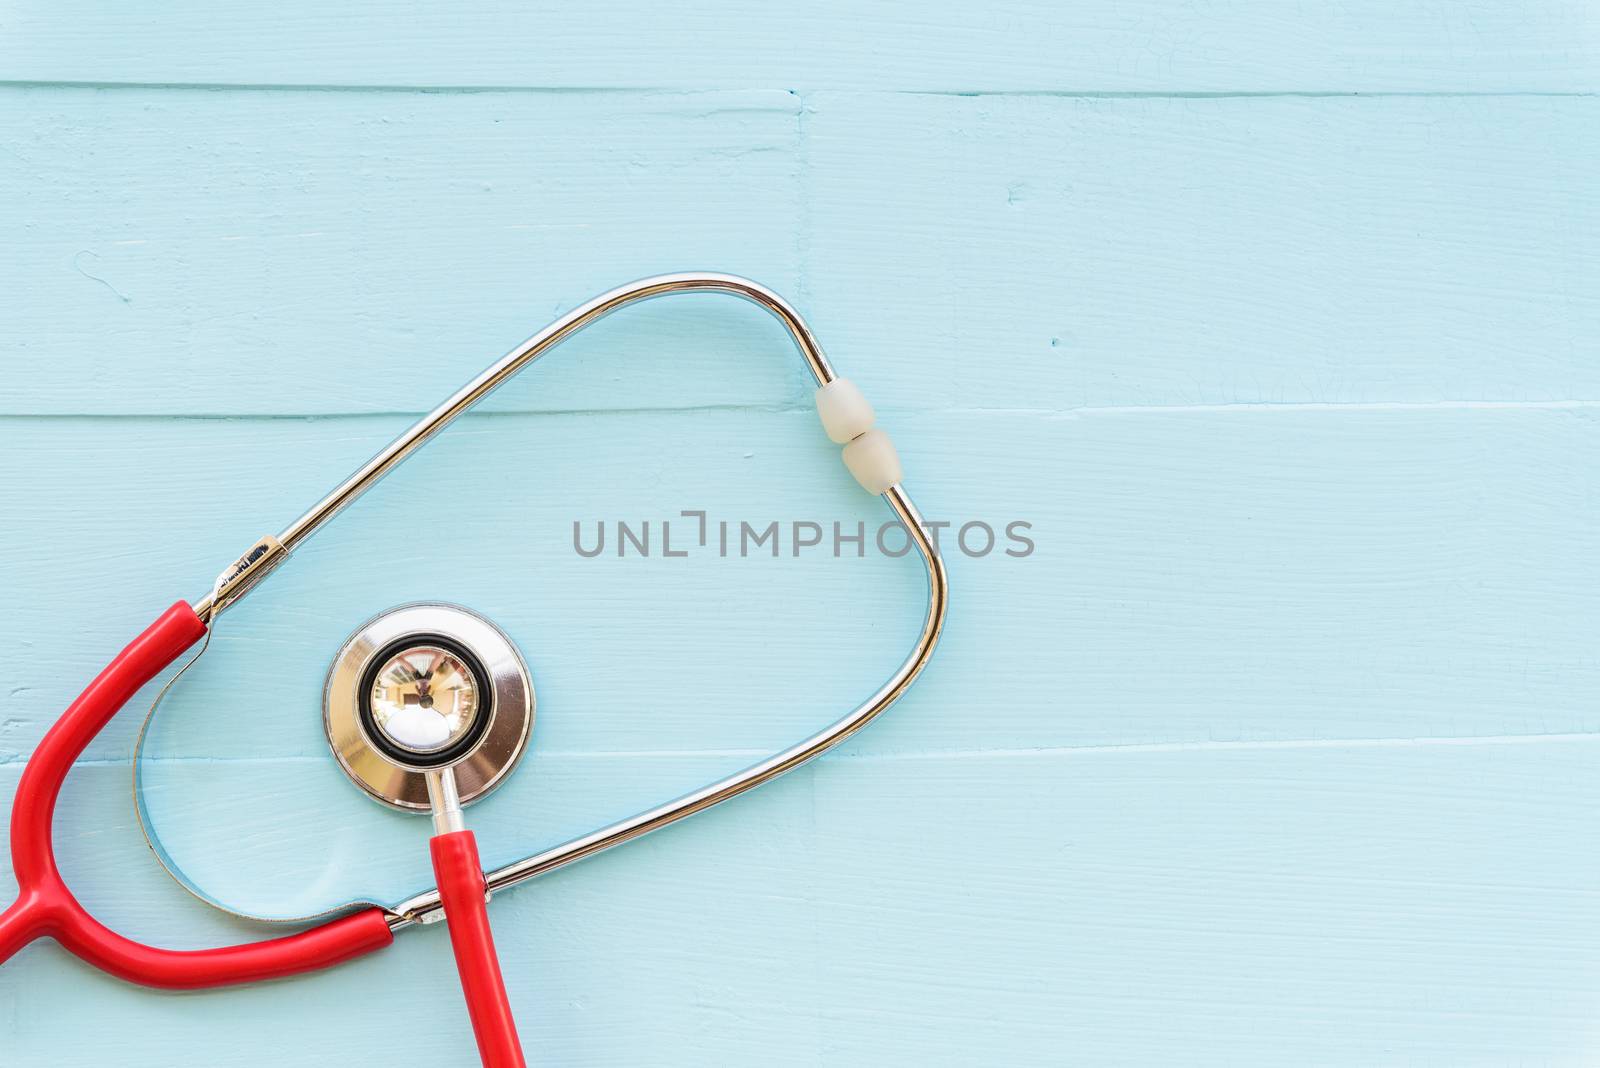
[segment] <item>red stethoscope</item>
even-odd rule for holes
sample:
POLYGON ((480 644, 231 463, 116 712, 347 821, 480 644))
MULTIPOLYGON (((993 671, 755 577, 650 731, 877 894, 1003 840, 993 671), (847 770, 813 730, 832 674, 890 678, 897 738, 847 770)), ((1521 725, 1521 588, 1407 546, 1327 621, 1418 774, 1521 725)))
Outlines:
MULTIPOLYGON (((19 899, 0 915, 0 963, 34 940, 47 937, 106 973, 149 987, 184 989, 238 984, 325 968, 390 944, 396 931, 415 924, 446 921, 482 1061, 496 1067, 525 1064, 488 922, 486 903, 492 893, 636 838, 726 800, 803 764, 855 733, 901 696, 926 665, 943 627, 948 595, 945 565, 904 487, 896 451, 856 386, 836 376, 805 322, 781 297, 757 283, 728 274, 690 273, 652 277, 610 291, 571 311, 509 353, 408 429, 283 532, 259 539, 197 602, 174 604, 110 662, 46 733, 21 775, 11 815, 11 849, 19 899), (533 688, 526 666, 508 638, 485 619, 450 604, 410 604, 376 616, 355 633, 336 656, 325 693, 324 725, 335 757, 346 774, 374 799, 396 809, 432 812, 435 831, 429 847, 438 886, 395 904, 349 902, 293 935, 221 948, 181 951, 148 946, 115 933, 85 911, 60 876, 52 846, 53 816, 64 778, 88 744, 138 691, 209 634, 217 618, 288 558, 295 548, 447 425, 544 352, 620 307, 681 291, 739 295, 765 309, 785 326, 818 384, 814 398, 825 429, 857 481, 887 504, 920 554, 928 581, 928 605, 911 652, 870 699, 818 732, 732 775, 613 824, 485 873, 473 835, 462 823, 462 807, 492 791, 517 764, 532 732, 533 688)), ((158 859, 186 886, 208 901, 169 860, 139 805, 140 817, 158 859)))

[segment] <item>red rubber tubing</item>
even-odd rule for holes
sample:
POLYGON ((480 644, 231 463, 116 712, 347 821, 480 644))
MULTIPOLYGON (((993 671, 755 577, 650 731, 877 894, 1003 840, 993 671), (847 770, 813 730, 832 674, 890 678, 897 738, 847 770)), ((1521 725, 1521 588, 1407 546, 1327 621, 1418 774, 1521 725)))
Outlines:
POLYGON ((90 684, 47 733, 26 764, 17 789, 10 822, 12 860, 19 889, 19 899, 0 915, 0 964, 36 938, 49 937, 96 968, 136 984, 169 989, 212 987, 284 976, 327 967, 391 944, 393 937, 382 909, 368 908, 296 934, 255 943, 203 950, 179 951, 151 947, 118 935, 91 917, 62 881, 53 852, 51 824, 64 777, 88 744, 139 689, 204 635, 205 628, 189 604, 179 601, 134 640, 90 684))
POLYGON ((484 1068, 523 1068, 525 1062, 498 961, 486 910, 485 883, 474 835, 471 831, 456 831, 434 836, 429 842, 433 866, 468 1009, 484 1068))

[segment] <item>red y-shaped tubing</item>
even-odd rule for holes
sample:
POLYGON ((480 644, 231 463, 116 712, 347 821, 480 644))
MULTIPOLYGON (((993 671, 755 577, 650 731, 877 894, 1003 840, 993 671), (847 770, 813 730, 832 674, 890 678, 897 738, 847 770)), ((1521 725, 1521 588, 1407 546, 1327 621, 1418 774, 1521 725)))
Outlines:
POLYGON ((323 968, 388 945, 393 938, 382 910, 372 907, 293 935, 245 945, 194 951, 176 951, 147 946, 114 933, 87 913, 62 881, 52 850, 52 824, 55 805, 67 773, 84 748, 136 691, 205 634, 204 626, 188 603, 178 602, 125 648, 64 713, 29 759, 20 780, 11 816, 11 847, 19 899, 0 916, 0 964, 32 940, 47 936, 97 968, 131 982, 162 988, 194 988, 236 984, 323 968))

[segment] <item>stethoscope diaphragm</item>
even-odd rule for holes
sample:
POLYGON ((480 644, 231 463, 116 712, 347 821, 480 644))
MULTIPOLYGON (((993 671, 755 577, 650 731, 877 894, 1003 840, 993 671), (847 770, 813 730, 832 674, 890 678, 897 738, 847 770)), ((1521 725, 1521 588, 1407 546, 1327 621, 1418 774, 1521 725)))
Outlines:
POLYGON ((535 709, 534 687, 524 659, 504 632, 483 617, 457 605, 419 602, 390 609, 367 621, 345 642, 335 657, 324 688, 324 725, 329 744, 341 768, 365 793, 383 804, 410 812, 431 809, 425 776, 430 770, 452 767, 461 804, 468 804, 495 789, 522 757, 530 737, 535 709))

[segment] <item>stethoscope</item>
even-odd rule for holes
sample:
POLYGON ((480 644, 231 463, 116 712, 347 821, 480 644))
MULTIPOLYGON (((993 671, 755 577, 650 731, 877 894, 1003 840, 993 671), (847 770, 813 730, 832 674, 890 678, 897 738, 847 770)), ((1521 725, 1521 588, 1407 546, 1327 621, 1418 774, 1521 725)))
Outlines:
MULTIPOLYGON (((858 388, 835 373, 802 317, 775 292, 738 276, 708 273, 657 275, 604 293, 560 318, 510 352, 397 437, 283 532, 260 538, 192 605, 180 600, 130 643, 85 689, 44 736, 21 775, 11 818, 11 848, 19 899, 0 915, 0 963, 37 938, 49 937, 98 969, 132 982, 159 988, 200 988, 248 982, 325 968, 390 944, 396 931, 418 924, 446 921, 481 1057, 487 1066, 524 1064, 487 918, 486 902, 493 893, 647 834, 770 781, 822 754, 863 728, 904 693, 930 659, 945 620, 948 592, 944 563, 902 481, 896 450, 858 388), (536 709, 532 677, 514 643, 490 621, 460 606, 438 603, 404 605, 379 614, 358 629, 337 652, 324 689, 324 727, 333 755, 346 775, 374 800, 397 810, 432 813, 434 834, 429 843, 437 886, 392 905, 356 900, 305 920, 315 925, 288 936, 221 948, 180 952, 148 946, 119 935, 94 919, 73 896, 58 871, 52 845, 53 814, 64 778, 85 747, 138 690, 200 641, 185 670, 204 652, 217 618, 278 568, 298 546, 444 428, 543 353, 617 309, 672 292, 732 293, 764 308, 784 325, 818 383, 815 399, 821 422, 857 481, 887 504, 922 557, 928 581, 927 610, 913 648, 884 684, 860 706, 821 730, 747 768, 622 820, 485 873, 461 810, 502 784, 526 750, 536 709)), ((171 860, 144 811, 136 751, 134 791, 141 824, 158 860, 191 893, 221 908, 171 860)))

